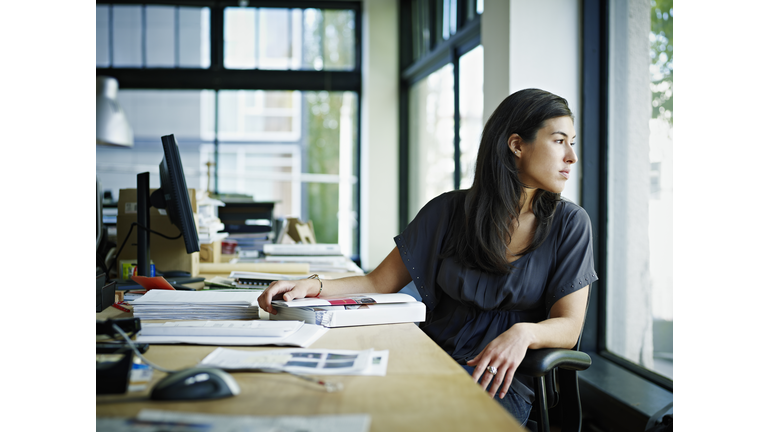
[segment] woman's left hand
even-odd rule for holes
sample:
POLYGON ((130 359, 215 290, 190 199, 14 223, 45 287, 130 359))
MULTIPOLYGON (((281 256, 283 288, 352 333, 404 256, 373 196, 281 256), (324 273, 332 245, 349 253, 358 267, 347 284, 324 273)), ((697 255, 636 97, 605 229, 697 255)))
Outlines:
POLYGON ((487 389, 489 384, 493 381, 488 392, 492 398, 499 390, 499 398, 504 398, 508 391, 516 371, 526 354, 527 350, 531 343, 533 335, 528 331, 523 323, 518 323, 489 343, 478 356, 467 362, 467 366, 476 366, 472 376, 476 383, 482 377, 480 384, 483 389, 487 389), (495 376, 486 370, 490 365, 498 370, 495 376))

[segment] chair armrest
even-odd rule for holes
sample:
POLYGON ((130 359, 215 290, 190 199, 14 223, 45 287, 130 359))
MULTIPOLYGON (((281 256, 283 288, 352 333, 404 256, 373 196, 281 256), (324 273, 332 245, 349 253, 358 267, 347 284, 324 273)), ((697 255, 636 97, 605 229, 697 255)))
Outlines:
POLYGON ((570 349, 546 348, 544 349, 528 350, 517 372, 534 377, 540 377, 546 375, 548 372, 557 367, 569 370, 586 370, 591 364, 591 358, 587 353, 570 349))

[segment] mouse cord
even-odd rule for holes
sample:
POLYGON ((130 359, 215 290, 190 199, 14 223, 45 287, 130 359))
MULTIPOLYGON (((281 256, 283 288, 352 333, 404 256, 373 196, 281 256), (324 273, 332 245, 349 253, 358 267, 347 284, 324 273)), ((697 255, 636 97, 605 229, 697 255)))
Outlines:
MULTIPOLYGON (((318 384, 324 387, 327 392, 334 392, 343 390, 343 384, 339 383, 327 382, 310 376, 275 368, 260 368, 261 371, 269 373, 279 373, 284 372, 304 380, 318 384)), ((113 329, 121 335, 139 358, 151 367, 162 372, 171 373, 178 372, 155 365, 144 357, 139 351, 133 343, 130 338, 117 324, 113 323, 113 329)))
POLYGON ((139 351, 133 343, 128 335, 117 325, 114 322, 112 325, 114 330, 118 332, 125 340, 132 349, 137 356, 144 362, 152 368, 162 372, 171 373, 177 372, 176 371, 163 368, 154 364, 145 358, 139 351))

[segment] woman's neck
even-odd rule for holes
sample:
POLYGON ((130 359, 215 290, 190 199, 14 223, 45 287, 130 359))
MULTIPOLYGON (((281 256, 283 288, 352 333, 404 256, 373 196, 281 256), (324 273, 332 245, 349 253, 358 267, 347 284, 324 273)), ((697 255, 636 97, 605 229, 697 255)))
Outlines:
POLYGON ((528 188, 524 188, 519 202, 520 206, 520 215, 524 215, 524 214, 532 212, 532 207, 533 201, 537 191, 536 189, 528 188))

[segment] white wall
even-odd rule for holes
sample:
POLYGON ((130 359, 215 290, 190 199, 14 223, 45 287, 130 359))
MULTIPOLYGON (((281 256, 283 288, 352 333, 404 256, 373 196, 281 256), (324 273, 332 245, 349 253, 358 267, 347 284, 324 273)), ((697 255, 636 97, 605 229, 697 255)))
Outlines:
POLYGON ((481 42, 484 48, 483 83, 483 92, 484 110, 482 118, 483 126, 497 106, 510 94, 510 23, 509 19, 510 13, 510 2, 505 0, 490 0, 485 2, 483 14, 481 16, 481 42))
MULTIPOLYGON (((581 93, 581 2, 572 0, 542 0, 533 2, 528 0, 511 0, 509 4, 508 20, 509 36, 509 94, 525 88, 538 88, 546 90, 565 98, 576 119, 577 151, 580 155, 579 137, 580 133, 581 93)), ((562 195, 578 203, 580 202, 580 162, 572 166, 572 176, 562 195)), ((503 13, 503 7, 495 4, 508 2, 501 0, 485 2, 485 11, 488 12, 489 7, 500 7, 499 13, 503 13)), ((486 93, 486 100, 498 95, 491 96, 486 93)), ((494 57, 486 52, 486 58, 494 57)))
POLYGON ((363 0, 363 52, 362 65, 363 81, 362 85, 360 193, 361 197, 360 221, 361 243, 360 247, 362 268, 366 270, 373 270, 395 246, 393 239, 398 233, 398 158, 399 135, 398 108, 399 104, 398 81, 398 5, 396 0, 363 0))

